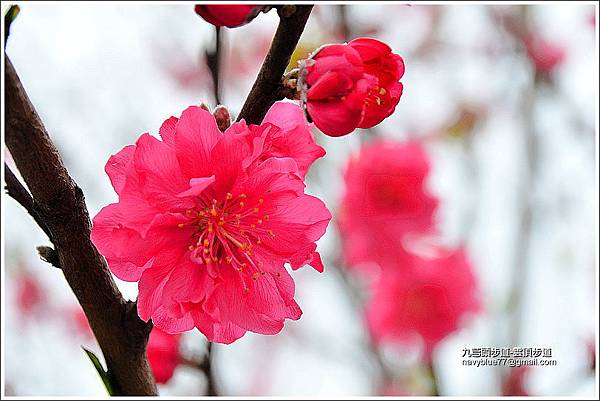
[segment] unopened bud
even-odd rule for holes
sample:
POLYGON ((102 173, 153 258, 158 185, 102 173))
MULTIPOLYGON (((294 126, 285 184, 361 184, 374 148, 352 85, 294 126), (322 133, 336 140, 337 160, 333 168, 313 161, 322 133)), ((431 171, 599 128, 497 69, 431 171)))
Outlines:
POLYGON ((213 112, 213 116, 214 116, 218 127, 220 131, 224 132, 231 124, 231 119, 230 114, 227 108, 222 105, 218 105, 213 112))

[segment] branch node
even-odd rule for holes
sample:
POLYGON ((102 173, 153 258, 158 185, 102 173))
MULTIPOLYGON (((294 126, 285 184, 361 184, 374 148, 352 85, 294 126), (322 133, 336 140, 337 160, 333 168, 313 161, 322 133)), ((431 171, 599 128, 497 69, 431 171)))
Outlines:
POLYGON ((47 246, 38 246, 36 248, 41 259, 46 262, 59 269, 62 269, 59 258, 58 253, 54 248, 47 246))

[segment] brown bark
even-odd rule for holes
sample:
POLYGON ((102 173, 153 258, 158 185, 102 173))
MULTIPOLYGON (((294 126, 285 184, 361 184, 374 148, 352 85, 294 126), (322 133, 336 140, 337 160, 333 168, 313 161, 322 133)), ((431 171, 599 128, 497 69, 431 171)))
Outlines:
POLYGON ((43 124, 29 99, 9 58, 5 54, 5 104, 6 144, 31 194, 31 206, 37 216, 36 220, 41 219, 55 247, 61 269, 68 283, 83 309, 103 353, 111 381, 117 395, 156 395, 156 388, 145 353, 146 344, 152 325, 139 319, 135 304, 124 300, 113 279, 104 260, 90 240, 91 224, 82 191, 69 175, 43 124))
POLYGON ((279 9, 280 21, 268 53, 265 59, 255 82, 242 108, 237 120, 243 119, 250 124, 259 124, 266 114, 271 105, 276 101, 284 98, 282 82, 282 77, 303 31, 312 9, 313 5, 296 5, 294 6, 284 6, 279 9))

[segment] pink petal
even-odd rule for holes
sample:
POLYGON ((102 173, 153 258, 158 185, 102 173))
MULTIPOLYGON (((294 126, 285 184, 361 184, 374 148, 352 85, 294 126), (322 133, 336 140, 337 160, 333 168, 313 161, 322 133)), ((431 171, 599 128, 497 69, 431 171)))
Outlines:
POLYGON ((113 187, 118 194, 120 194, 124 187, 128 176, 133 179, 137 179, 137 174, 135 171, 133 163, 133 158, 136 147, 135 145, 130 145, 125 147, 116 154, 110 157, 105 167, 105 170, 111 181, 113 187))
POLYGON ((190 202, 178 198, 175 196, 189 188, 189 179, 185 178, 180 167, 174 150, 166 144, 147 134, 143 134, 137 141, 137 148, 134 157, 135 167, 139 175, 145 198, 151 200, 152 204, 164 211, 170 211, 174 209, 182 209, 191 206, 190 202))
POLYGON ((91 234, 92 241, 102 255, 104 255, 112 272, 119 278, 125 281, 138 281, 144 270, 152 265, 151 245, 144 241, 138 232, 130 228, 124 227, 121 222, 123 221, 121 208, 119 204, 110 204, 102 209, 94 218, 91 234))
POLYGON ((203 191, 215 181, 215 176, 214 176, 199 178, 194 178, 190 179, 190 189, 189 189, 178 194, 177 193, 177 197, 181 197, 196 196, 200 195, 203 191))
POLYGON ((211 166, 211 152, 213 148, 222 136, 216 124, 215 118, 207 111, 197 106, 189 106, 182 114, 176 127, 175 140, 175 147, 179 163, 184 174, 189 178, 200 177, 204 177, 212 175, 211 166))
POLYGON ((179 120, 176 117, 172 116, 164 121, 159 130, 159 134, 163 141, 165 143, 174 148, 175 146, 175 138, 176 126, 179 120))

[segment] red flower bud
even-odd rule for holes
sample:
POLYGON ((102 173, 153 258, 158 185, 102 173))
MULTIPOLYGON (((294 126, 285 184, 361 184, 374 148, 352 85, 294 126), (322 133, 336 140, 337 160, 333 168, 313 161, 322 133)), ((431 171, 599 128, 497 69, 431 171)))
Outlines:
POLYGON ((564 48, 556 43, 548 41, 542 37, 536 36, 530 36, 525 39, 524 42, 528 56, 533 63, 536 69, 540 73, 549 73, 561 64, 562 64, 566 57, 566 53, 564 48))
POLYGON ((375 39, 361 38, 346 44, 335 44, 325 45, 314 53, 312 57, 302 63, 300 75, 300 88, 309 114, 317 127, 326 134, 332 136, 340 136, 348 134, 356 128, 371 128, 393 113, 402 93, 402 85, 399 81, 404 72, 404 64, 401 57, 391 52, 389 46, 375 39))
POLYGON ((253 19, 262 11, 266 11, 269 7, 246 4, 218 5, 214 5, 195 5, 195 12, 206 21, 218 27, 224 26, 232 28, 244 25, 253 19))

